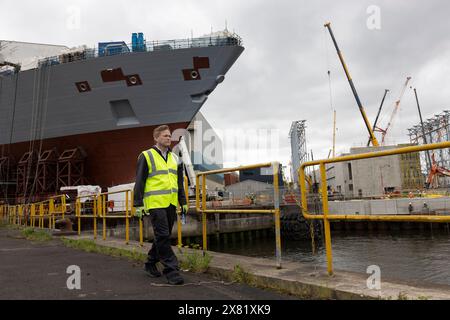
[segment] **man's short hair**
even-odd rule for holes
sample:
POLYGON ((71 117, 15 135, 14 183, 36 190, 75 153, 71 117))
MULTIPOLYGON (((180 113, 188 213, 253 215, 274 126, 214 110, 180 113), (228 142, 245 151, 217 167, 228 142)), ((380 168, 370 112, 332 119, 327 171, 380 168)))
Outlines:
POLYGON ((154 139, 157 139, 159 136, 161 132, 168 130, 170 131, 170 129, 168 125, 163 125, 156 127, 153 131, 153 135, 154 139))

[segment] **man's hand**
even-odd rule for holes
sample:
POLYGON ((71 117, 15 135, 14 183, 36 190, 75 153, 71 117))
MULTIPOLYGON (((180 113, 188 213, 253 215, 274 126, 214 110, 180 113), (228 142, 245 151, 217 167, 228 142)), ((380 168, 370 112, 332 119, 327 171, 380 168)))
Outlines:
POLYGON ((181 217, 181 223, 182 225, 186 224, 186 216, 188 209, 188 205, 186 204, 181 206, 181 214, 180 219, 181 217))
POLYGON ((145 214, 145 212, 144 207, 136 207, 135 210, 135 216, 139 218, 139 219, 143 219, 142 218, 145 214))

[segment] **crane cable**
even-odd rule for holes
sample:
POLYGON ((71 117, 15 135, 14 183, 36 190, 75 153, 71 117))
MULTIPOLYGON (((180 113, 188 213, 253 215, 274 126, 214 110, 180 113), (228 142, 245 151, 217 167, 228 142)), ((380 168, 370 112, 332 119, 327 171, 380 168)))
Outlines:
MULTIPOLYGON (((8 170, 7 168, 6 173, 4 169, 6 168, 0 168, 0 177, 2 177, 2 179, 5 179, 4 184, 2 187, 3 192, 5 201, 7 202, 8 192, 7 193, 8 188, 9 178, 8 170), (3 173, 5 173, 5 177, 3 177, 3 173)), ((2 144, 2 148, 1 157, 5 157, 5 148, 6 144, 2 144)), ((0 77, 0 93, 2 92, 3 88, 3 77, 0 77)), ((1 101, 2 95, 0 95, 0 107, 1 105, 1 101)), ((9 158, 7 158, 7 162, 9 162, 9 158)))
POLYGON ((337 129, 336 124, 336 111, 334 107, 333 109, 332 89, 331 80, 331 74, 330 70, 328 70, 329 90, 330 107, 332 111, 333 117, 333 127, 332 125, 333 131, 332 151, 332 155, 334 159, 335 156, 335 152, 336 134, 337 129))
MULTIPOLYGON (((15 79, 13 103, 13 111, 11 119, 11 125, 9 141, 7 150, 8 158, 10 154, 10 149, 12 142, 14 127, 15 115, 16 111, 17 93, 18 84, 19 72, 15 72, 15 79)), ((7 164, 7 171, 6 176, 9 177, 10 165, 10 159, 8 159, 7 164)), ((7 189, 8 189, 5 185, 5 194, 6 192, 5 198, 7 198, 7 189)))
MULTIPOLYGON (((2 187, 3 192, 5 201, 7 201, 7 192, 8 186, 7 188, 7 183, 9 183, 8 173, 4 171, 4 168, 0 167, 0 177, 5 179, 4 184, 2 187), (3 177, 3 173, 5 173, 5 177, 3 177)), ((4 144, 2 144, 2 148, 1 155, 2 158, 6 156, 5 153, 5 149, 6 143, 4 144)), ((3 86, 3 77, 0 76, 0 93, 2 92, 3 86)), ((1 101, 2 95, 0 95, 0 107, 1 105, 1 101)), ((9 159, 7 159, 7 162, 9 162, 9 159)), ((0 182, 1 184, 1 180, 0 182)))
MULTIPOLYGON (((41 68, 38 68, 35 73, 33 89, 32 113, 31 117, 30 136, 29 149, 28 151, 30 156, 27 163, 26 180, 24 191, 24 201, 26 202, 31 169, 33 165, 33 157, 35 149, 36 140, 38 135, 37 132, 38 132, 40 113, 42 93, 42 75, 43 73, 41 68)), ((35 182, 35 178, 31 187, 32 190, 35 182)), ((33 194, 31 189, 30 192, 29 198, 33 194)), ((35 170, 35 177, 36 177, 37 170, 35 170)), ((39 154, 37 156, 39 159, 39 154)))
POLYGON ((33 80, 33 88, 31 108, 31 120, 30 129, 29 146, 28 150, 29 156, 27 163, 27 168, 24 174, 25 174, 23 184, 24 182, 23 191, 23 196, 25 200, 27 193, 29 178, 29 172, 30 172, 33 159, 34 143, 34 138, 33 131, 35 126, 37 109, 36 103, 37 97, 37 88, 40 84, 39 77, 39 73, 40 69, 39 68, 35 70, 33 80))
POLYGON ((335 115, 336 111, 334 107, 333 106, 332 83, 331 74, 331 68, 328 49, 329 43, 327 46, 326 35, 326 30, 324 27, 323 32, 324 45, 325 51, 326 63, 326 67, 328 79, 329 95, 329 99, 330 109, 333 115, 333 150, 332 148, 333 154, 333 158, 335 155, 335 136, 337 129, 335 126, 335 120, 336 122, 335 115))
MULTIPOLYGON (((36 140, 39 135, 38 162, 42 151, 43 142, 45 126, 47 115, 48 104, 48 100, 50 77, 50 66, 44 65, 39 69, 42 70, 43 85, 38 88, 40 93, 38 101, 39 104, 38 111, 40 111, 39 116, 37 120, 36 133, 36 140)), ((32 196, 35 190, 38 174, 38 168, 36 163, 36 168, 32 186, 29 197, 26 203, 30 203, 32 200, 32 196)))

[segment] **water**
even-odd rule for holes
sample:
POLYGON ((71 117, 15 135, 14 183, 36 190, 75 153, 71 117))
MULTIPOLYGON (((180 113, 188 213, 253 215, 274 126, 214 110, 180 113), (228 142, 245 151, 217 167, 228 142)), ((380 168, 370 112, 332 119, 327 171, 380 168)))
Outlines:
MULTIPOLYGON (((437 284, 450 285, 450 234, 442 229, 438 232, 422 231, 416 230, 407 232, 403 231, 393 235, 386 232, 382 233, 378 232, 374 233, 352 231, 348 233, 333 231, 332 237, 333 267, 335 271, 342 270, 365 273, 369 265, 378 265, 381 270, 381 278, 406 281, 411 284, 437 284)), ((275 259, 275 242, 273 236, 263 239, 257 239, 231 242, 226 245, 212 241, 209 246, 210 250, 234 254, 275 259)), ((312 254, 311 241, 282 241, 282 259, 310 264, 314 266, 326 268, 326 256, 324 244, 319 238, 317 245, 316 254, 312 254)))

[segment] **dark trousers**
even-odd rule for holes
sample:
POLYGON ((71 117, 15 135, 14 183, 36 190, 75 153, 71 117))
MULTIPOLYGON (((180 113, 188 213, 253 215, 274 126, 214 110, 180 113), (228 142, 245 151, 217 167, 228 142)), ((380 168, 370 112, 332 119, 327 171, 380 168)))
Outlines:
POLYGON ((163 274, 167 274, 171 272, 178 271, 179 269, 178 261, 171 247, 170 235, 171 235, 173 226, 177 218, 176 207, 172 205, 166 208, 151 209, 149 216, 154 232, 154 241, 150 250, 149 250, 146 264, 154 264, 158 262, 162 263, 164 267, 163 274))

